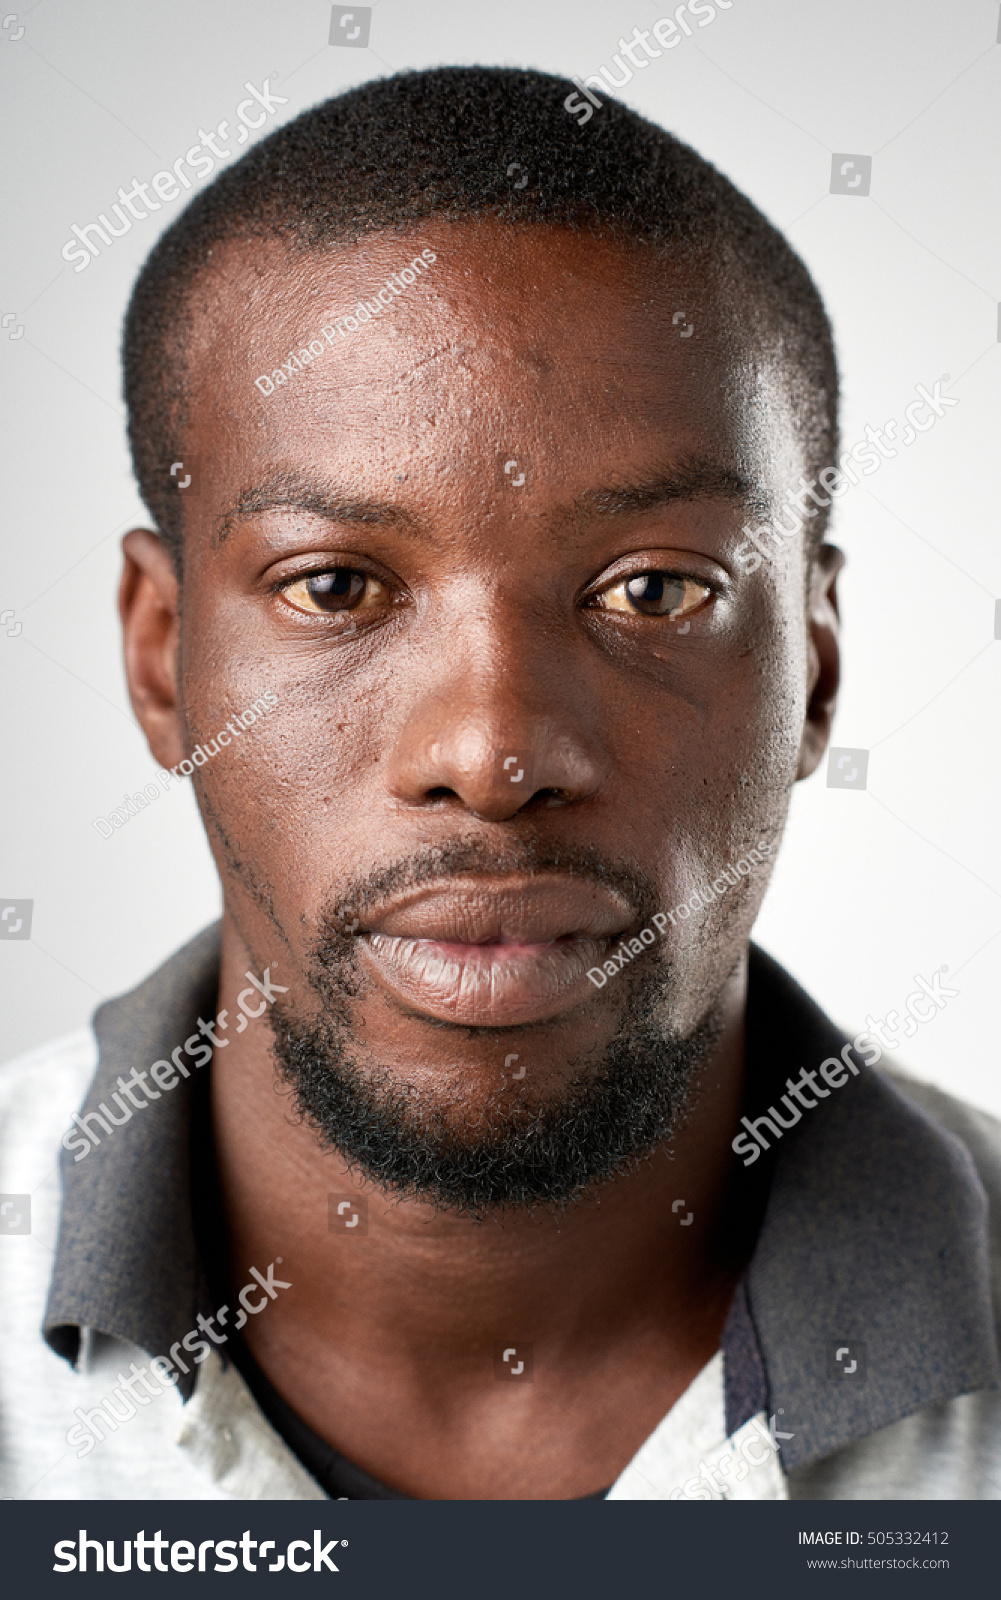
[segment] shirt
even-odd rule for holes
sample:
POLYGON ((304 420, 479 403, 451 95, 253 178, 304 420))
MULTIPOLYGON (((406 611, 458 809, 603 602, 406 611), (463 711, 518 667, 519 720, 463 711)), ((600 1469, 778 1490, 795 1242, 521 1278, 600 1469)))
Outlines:
MULTIPOLYGON (((991 1118, 927 1087, 862 1066, 838 1030, 779 966, 752 946, 747 1013, 747 1107, 757 1117, 789 1074, 839 1057, 854 1062, 849 1083, 803 1114, 775 1146, 769 1198, 753 1253, 717 1351, 607 1491, 615 1499, 1001 1498, 1001 1412, 987 1221, 1001 1201, 1001 1127, 991 1118)), ((170 1349, 191 1334, 205 1292, 191 1202, 192 1131, 199 1101, 197 1072, 113 1130, 79 1163, 59 1144, 77 1107, 83 1116, 106 1102, 118 1076, 172 1055, 201 1015, 214 1016, 218 990, 218 928, 200 935, 129 995, 98 1008, 94 1027, 0 1069, 0 1315, 0 1408, 3 1494, 10 1498, 177 1499, 324 1499, 325 1489, 267 1417, 222 1343, 169 1382, 170 1349)))

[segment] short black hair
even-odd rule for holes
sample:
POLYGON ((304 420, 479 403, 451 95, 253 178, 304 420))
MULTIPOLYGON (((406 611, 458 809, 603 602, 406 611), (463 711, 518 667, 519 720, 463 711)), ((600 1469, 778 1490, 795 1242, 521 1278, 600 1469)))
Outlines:
MULTIPOLYGON (((197 195, 155 245, 136 282, 124 324, 123 359, 129 438, 138 485, 162 538, 180 567, 182 500, 168 467, 179 458, 186 419, 186 356, 193 284, 219 246, 231 240, 278 238, 293 252, 323 250, 378 230, 405 234, 432 216, 458 221, 489 216, 516 227, 551 225, 690 251, 711 261, 721 294, 754 308, 754 337, 779 353, 793 387, 793 411, 813 475, 836 460, 838 379, 830 323, 809 272, 781 234, 733 184, 689 146, 621 104, 609 99, 584 123, 563 106, 575 85, 562 78, 526 69, 452 67, 398 74, 333 97, 274 131, 197 195), (517 189, 508 168, 528 173, 530 182, 517 189)), ((823 518, 811 526, 811 544, 820 543, 823 518)))

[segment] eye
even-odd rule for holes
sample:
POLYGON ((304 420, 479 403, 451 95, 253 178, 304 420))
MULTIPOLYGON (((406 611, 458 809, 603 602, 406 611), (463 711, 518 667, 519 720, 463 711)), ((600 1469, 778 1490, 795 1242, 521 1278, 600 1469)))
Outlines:
POLYGON ((310 614, 333 614, 385 605, 389 599, 389 592, 384 584, 369 574, 355 569, 341 567, 295 580, 281 589, 284 598, 295 607, 310 614))
POLYGON ((652 571, 621 579, 599 592, 593 599, 593 604, 602 609, 633 613, 653 617, 664 617, 674 620, 692 615, 705 604, 713 592, 710 587, 691 578, 677 576, 663 571, 652 571))

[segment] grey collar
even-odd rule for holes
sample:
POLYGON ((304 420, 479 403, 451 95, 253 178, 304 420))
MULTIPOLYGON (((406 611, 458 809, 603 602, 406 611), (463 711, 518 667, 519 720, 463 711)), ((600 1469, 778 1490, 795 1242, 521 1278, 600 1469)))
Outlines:
MULTIPOLYGON (((985 1197, 965 1145, 933 1123, 881 1075, 862 1066, 860 1074, 787 1132, 777 1147, 771 1191, 758 1242, 723 1335, 728 1432, 763 1408, 777 1417, 785 1469, 804 1467, 922 1407, 997 1384, 999 1375, 989 1289, 985 1197), (851 1382, 828 1375, 834 1348, 865 1346, 866 1379, 851 1382)), ((164 1353, 194 1325, 201 1279, 193 1226, 190 1186, 194 1076, 150 1104, 77 1163, 68 1150, 63 1155, 64 1197, 58 1246, 43 1329, 53 1350, 75 1361, 83 1327, 133 1343, 154 1354, 164 1353)), ((100 1007, 94 1018, 101 1060, 82 1112, 87 1114, 109 1099, 119 1077, 169 1055, 218 1004, 219 928, 205 930, 134 991, 100 1007)), ((841 1052, 846 1040, 782 968, 752 945, 747 1026, 750 1115, 765 1111, 778 1082, 841 1052)))
MULTIPOLYGON (((965 1144, 935 1123, 882 1074, 856 1061, 861 1071, 781 1138, 767 1210, 746 1278, 747 1300, 766 1372, 769 1415, 784 1409, 776 1428, 794 1435, 781 1449, 785 1469, 803 1467, 918 1410, 969 1392, 998 1386, 1000 1375, 991 1293, 986 1196, 965 1144), (841 1376, 850 1359, 862 1361, 864 1345, 865 1381, 841 1376), (831 1370, 834 1355, 846 1345, 852 1354, 831 1370)), ((765 1057, 782 1058, 781 1079, 840 1055, 847 1040, 783 969, 757 951, 761 984, 748 990, 748 1083, 766 1079, 765 1057)), ((768 1108, 755 1095, 752 1118, 768 1108)))
MULTIPOLYGON (((45 1337, 56 1352, 76 1362, 83 1328, 136 1344, 152 1354, 164 1354, 193 1327, 201 1279, 191 1205, 191 1131, 194 1078, 188 1078, 105 1136, 96 1121, 91 1124, 101 1142, 78 1161, 68 1148, 62 1152, 63 1198, 58 1243, 44 1325, 45 1337)), ((97 1008, 94 1018, 100 1063, 80 1114, 84 1116, 108 1103, 112 1124, 122 1116, 112 1097, 119 1077, 170 1056, 195 1030, 198 1016, 213 1020, 218 1006, 220 926, 216 924, 197 936, 134 990, 97 1008)), ((189 1395, 194 1381, 181 1379, 178 1387, 189 1395)))

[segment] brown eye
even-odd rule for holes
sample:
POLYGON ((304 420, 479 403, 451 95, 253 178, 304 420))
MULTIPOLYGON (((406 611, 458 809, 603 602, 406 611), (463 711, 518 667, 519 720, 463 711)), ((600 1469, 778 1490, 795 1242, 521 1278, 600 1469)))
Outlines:
POLYGON ((664 617, 674 620, 689 616, 705 604, 712 592, 708 586, 689 578, 675 576, 666 572, 655 571, 638 574, 618 581, 596 595, 596 604, 602 609, 631 612, 650 617, 664 617))
POLYGON ((336 568, 329 571, 297 580, 286 587, 282 592, 288 601, 301 610, 315 614, 321 613, 332 614, 380 605, 388 600, 387 590, 379 580, 361 571, 347 568, 336 568))
POLYGON ((684 602, 684 582, 661 573, 650 573, 628 580, 625 587, 629 601, 634 608, 646 615, 669 615, 684 602))

